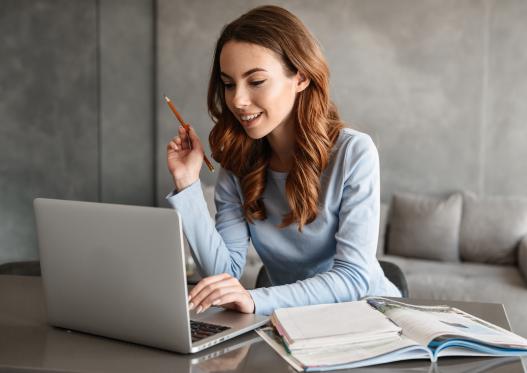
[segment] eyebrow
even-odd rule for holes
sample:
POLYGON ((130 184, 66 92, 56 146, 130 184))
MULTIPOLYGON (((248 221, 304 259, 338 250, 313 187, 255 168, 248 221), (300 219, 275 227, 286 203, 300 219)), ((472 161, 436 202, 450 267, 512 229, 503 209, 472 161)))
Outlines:
MULTIPOLYGON (((255 72, 262 71, 266 71, 264 72, 268 71, 262 68, 254 68, 252 69, 251 69, 242 74, 243 79, 244 78, 249 75, 255 72)), ((230 79, 232 79, 230 76, 223 72, 221 72, 220 75, 230 79)))

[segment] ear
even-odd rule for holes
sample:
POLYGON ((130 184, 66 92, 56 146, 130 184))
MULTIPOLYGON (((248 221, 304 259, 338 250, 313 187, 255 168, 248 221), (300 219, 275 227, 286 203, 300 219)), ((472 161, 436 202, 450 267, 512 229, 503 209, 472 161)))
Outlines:
POLYGON ((298 93, 304 90, 308 87, 310 83, 310 79, 309 79, 303 74, 299 71, 298 71, 296 75, 297 82, 296 91, 298 93))

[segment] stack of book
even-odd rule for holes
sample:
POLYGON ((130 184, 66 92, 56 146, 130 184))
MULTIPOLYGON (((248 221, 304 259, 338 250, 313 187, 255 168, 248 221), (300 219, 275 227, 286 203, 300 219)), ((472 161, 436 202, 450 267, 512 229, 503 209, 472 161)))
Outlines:
POLYGON ((377 312, 371 312, 371 307, 365 302, 358 302, 354 304, 350 303, 329 304, 280 309, 274 312, 271 318, 272 323, 282 338, 285 347, 291 352, 300 352, 344 346, 351 344, 359 344, 384 340, 398 337, 402 329, 389 320, 384 314, 377 312))
POLYGON ((274 312, 271 319, 273 326, 258 330, 259 335, 298 371, 312 371, 351 368, 411 359, 429 359, 434 362, 441 356, 527 356, 527 340, 513 333, 453 307, 445 306, 417 306, 383 298, 368 298, 361 301, 280 309, 274 312))

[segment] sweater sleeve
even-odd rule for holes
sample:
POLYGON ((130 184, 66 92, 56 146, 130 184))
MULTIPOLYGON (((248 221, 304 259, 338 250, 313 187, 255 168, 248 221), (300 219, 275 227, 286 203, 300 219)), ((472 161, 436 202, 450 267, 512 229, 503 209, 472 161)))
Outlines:
POLYGON ((205 277, 222 273, 227 273, 239 279, 243 273, 249 240, 249 231, 243 215, 240 198, 232 175, 221 168, 215 188, 216 224, 210 217, 199 180, 178 193, 172 193, 167 196, 168 203, 182 215, 183 229, 192 251, 193 256, 196 262, 201 275, 205 277))
POLYGON ((339 223, 336 235, 336 250, 333 265, 327 272, 320 273, 310 278, 290 284, 249 290, 255 303, 255 313, 269 315, 277 308, 350 301, 359 299, 367 295, 378 268, 375 255, 378 233, 380 203, 379 182, 379 162, 377 150, 370 137, 365 135, 360 141, 348 143, 344 160, 344 183, 337 187, 343 188, 340 209, 338 213, 339 223))

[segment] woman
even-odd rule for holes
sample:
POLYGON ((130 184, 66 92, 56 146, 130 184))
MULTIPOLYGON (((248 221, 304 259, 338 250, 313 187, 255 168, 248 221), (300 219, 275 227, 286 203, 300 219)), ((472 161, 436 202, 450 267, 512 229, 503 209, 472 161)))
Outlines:
POLYGON ((181 214, 184 230, 201 273, 205 276, 189 294, 190 308, 201 312, 214 304, 247 313, 270 314, 275 308, 356 300, 365 296, 400 296, 399 291, 384 275, 375 256, 379 221, 379 170, 377 150, 368 135, 344 127, 334 106, 329 99, 329 74, 326 62, 314 38, 298 18, 283 8, 263 5, 250 11, 224 27, 216 46, 208 93, 209 112, 215 124, 209 137, 213 157, 221 166, 215 190, 216 222, 211 221, 201 189, 199 174, 203 157, 203 148, 193 128, 188 133, 182 128, 167 146, 168 167, 175 185, 175 191, 166 198, 181 214), (273 286, 248 291, 239 283, 250 239, 269 273, 273 286))

